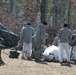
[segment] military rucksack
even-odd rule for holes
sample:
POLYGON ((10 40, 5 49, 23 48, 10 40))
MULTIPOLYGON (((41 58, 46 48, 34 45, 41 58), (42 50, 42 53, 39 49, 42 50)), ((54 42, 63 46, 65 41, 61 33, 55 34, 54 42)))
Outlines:
POLYGON ((76 34, 72 34, 71 41, 70 39, 69 43, 71 46, 75 46, 76 44, 76 34))

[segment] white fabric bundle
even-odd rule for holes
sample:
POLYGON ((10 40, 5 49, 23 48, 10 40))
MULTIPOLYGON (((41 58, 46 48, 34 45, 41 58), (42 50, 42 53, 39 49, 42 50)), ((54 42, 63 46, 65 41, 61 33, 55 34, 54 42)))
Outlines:
MULTIPOLYGON (((43 54, 44 55, 46 60, 51 61, 59 61, 59 48, 56 46, 52 45, 52 46, 46 48, 43 54)), ((65 54, 64 52, 63 60, 66 61, 65 54)))

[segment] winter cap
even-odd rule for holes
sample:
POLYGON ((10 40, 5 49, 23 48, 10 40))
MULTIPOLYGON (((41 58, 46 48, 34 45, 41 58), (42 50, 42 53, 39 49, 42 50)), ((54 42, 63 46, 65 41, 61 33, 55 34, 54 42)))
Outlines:
POLYGON ((67 25, 65 22, 64 27, 68 27, 68 23, 67 25))
POLYGON ((31 25, 28 21, 27 25, 31 25))
POLYGON ((43 21, 43 25, 47 25, 47 22, 43 21))

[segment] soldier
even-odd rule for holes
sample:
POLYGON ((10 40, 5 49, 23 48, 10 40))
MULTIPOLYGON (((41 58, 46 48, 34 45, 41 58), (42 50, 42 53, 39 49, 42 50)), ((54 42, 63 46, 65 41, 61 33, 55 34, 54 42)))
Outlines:
POLYGON ((72 58, 72 59, 76 61, 76 28, 72 33, 72 38, 71 43, 73 43, 72 48, 72 53, 73 51, 72 58))
POLYGON ((45 36, 46 30, 45 29, 47 24, 44 20, 43 25, 42 23, 37 27, 35 37, 35 58, 34 56, 35 60, 36 61, 40 61, 42 53, 42 47, 45 43, 45 36))
POLYGON ((59 42, 59 61, 62 65, 63 59, 63 55, 64 49, 67 57, 65 58, 67 58, 67 62, 70 63, 70 48, 69 41, 71 38, 71 31, 72 30, 68 29, 68 25, 66 24, 64 24, 64 27, 60 29, 58 36, 60 41, 59 42))
POLYGON ((32 49, 32 40, 34 33, 34 28, 30 26, 32 25, 29 23, 27 23, 26 27, 22 28, 20 35, 20 38, 19 45, 22 44, 23 44, 22 55, 22 59, 25 59, 24 54, 25 56, 26 49, 28 53, 28 59, 31 59, 32 49))

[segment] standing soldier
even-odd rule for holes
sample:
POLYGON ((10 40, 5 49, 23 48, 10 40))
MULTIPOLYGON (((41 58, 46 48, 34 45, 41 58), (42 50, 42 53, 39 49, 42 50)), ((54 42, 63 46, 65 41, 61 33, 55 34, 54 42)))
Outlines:
POLYGON ((42 52, 42 45, 46 44, 45 43, 45 36, 46 30, 45 29, 47 24, 44 20, 43 25, 42 23, 37 27, 35 37, 35 58, 34 56, 35 60, 36 61, 40 61, 41 56, 42 52))
POLYGON ((22 59, 25 59, 24 54, 25 56, 26 49, 28 53, 28 59, 31 59, 32 49, 32 38, 34 34, 34 31, 33 26, 32 28, 30 23, 27 23, 26 27, 22 28, 20 35, 20 38, 19 45, 22 44, 23 44, 22 55, 22 59))
POLYGON ((62 65, 63 59, 63 55, 64 49, 66 54, 67 58, 66 56, 67 59, 67 62, 70 63, 70 48, 69 41, 71 38, 71 31, 72 30, 68 29, 68 25, 66 24, 64 24, 64 27, 60 29, 58 36, 59 36, 59 41, 60 39, 59 44, 59 61, 62 65))
POLYGON ((72 59, 76 61, 76 28, 72 33, 72 38, 71 43, 73 43, 72 48, 73 56, 72 54, 72 59))

